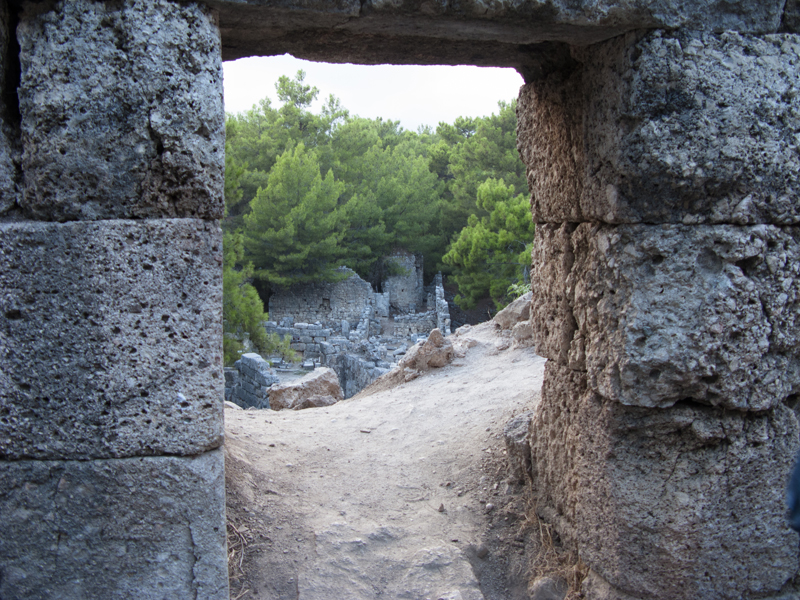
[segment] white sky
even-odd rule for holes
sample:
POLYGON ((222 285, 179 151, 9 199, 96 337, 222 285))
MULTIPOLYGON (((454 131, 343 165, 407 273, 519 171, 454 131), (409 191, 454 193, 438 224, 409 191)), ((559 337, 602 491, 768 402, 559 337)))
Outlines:
POLYGON ((235 113, 249 109, 261 99, 269 95, 275 107, 279 106, 274 85, 281 75, 293 77, 300 68, 306 72, 305 83, 319 88, 318 104, 330 94, 339 98, 342 104, 351 114, 369 118, 382 117, 386 119, 399 120, 405 129, 416 131, 420 125, 429 125, 434 128, 441 121, 452 123, 457 116, 478 117, 496 113, 498 100, 509 101, 517 97, 519 88, 523 83, 521 76, 513 69, 489 68, 466 66, 413 66, 332 64, 308 62, 286 55, 277 57, 260 57, 248 58, 223 63, 224 77, 225 111, 235 113))

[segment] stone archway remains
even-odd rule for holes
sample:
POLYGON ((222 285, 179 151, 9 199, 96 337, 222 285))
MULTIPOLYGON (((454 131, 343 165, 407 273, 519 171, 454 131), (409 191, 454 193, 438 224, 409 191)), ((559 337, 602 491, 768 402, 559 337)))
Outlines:
POLYGON ((531 431, 532 461, 543 516, 577 547, 591 571, 584 590, 591 599, 778 598, 798 569, 797 537, 783 523, 783 484, 799 444, 795 406, 800 386, 798 141, 800 137, 800 7, 795 0, 516 2, 210 0, 205 4, 164 0, 5 1, 0 2, 0 476, 0 597, 226 598, 227 594, 222 444, 221 265, 224 151, 221 58, 283 53, 329 62, 510 65, 525 75, 519 106, 519 148, 529 170, 536 233, 532 317, 538 352, 549 359, 542 401, 531 431))

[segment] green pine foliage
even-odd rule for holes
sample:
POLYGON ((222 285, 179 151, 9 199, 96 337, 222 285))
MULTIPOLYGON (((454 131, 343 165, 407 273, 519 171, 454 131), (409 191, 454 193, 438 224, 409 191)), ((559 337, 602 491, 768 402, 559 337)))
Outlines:
POLYGON ((506 186, 503 180, 488 179, 477 189, 477 206, 488 214, 483 217, 470 215, 467 226, 460 233, 444 257, 445 262, 452 265, 455 270, 454 278, 460 290, 455 300, 462 308, 473 308, 478 300, 489 295, 498 309, 514 298, 509 296, 509 287, 528 280, 531 263, 531 250, 534 230, 527 198, 524 194, 515 195, 515 187, 511 185, 506 186))
POLYGON ((278 159, 270 173, 266 188, 260 188, 251 203, 251 211, 244 216, 245 248, 255 267, 255 275, 275 286, 286 287, 297 282, 331 281, 337 278, 336 269, 340 266, 344 253, 340 243, 344 235, 343 212, 337 203, 344 186, 335 180, 331 170, 323 178, 314 152, 306 150, 300 142, 295 148, 286 150, 278 159))
POLYGON ((277 353, 292 361, 295 357, 294 353, 289 347, 290 339, 286 336, 283 340, 275 334, 267 334, 263 324, 268 318, 262 302, 255 289, 249 282, 253 272, 252 263, 243 263, 244 253, 244 240, 241 234, 223 233, 223 347, 224 363, 227 367, 235 362, 245 347, 245 339, 249 339, 250 343, 262 354, 272 354, 277 353))
POLYGON ((242 257, 236 259, 236 271, 254 277, 259 290, 266 291, 295 283, 338 279, 337 267, 347 265, 375 284, 385 269, 381 259, 397 247, 424 254, 427 277, 440 270, 459 284, 459 302, 467 307, 488 294, 500 305, 509 298, 509 285, 524 283, 533 231, 527 200, 525 172, 516 149, 516 101, 500 103, 497 114, 479 118, 458 117, 452 124, 440 123, 436 130, 421 128, 417 132, 405 131, 396 121, 354 117, 331 95, 317 111, 312 110, 320 91, 306 82, 302 70, 292 78, 282 76, 276 84, 280 107, 265 99, 248 111, 226 117, 225 231, 241 238, 242 257), (244 263, 252 264, 252 273, 243 267, 244 263))

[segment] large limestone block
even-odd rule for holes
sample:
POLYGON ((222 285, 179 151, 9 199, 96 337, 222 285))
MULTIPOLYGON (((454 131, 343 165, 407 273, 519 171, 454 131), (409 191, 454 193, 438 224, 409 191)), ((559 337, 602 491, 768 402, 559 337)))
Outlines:
POLYGON ((716 31, 732 30, 759 34, 778 31, 781 21, 784 0, 547 0, 466 0, 457 2, 406 0, 206 0, 208 4, 219 11, 224 57, 228 60, 250 55, 290 52, 299 56, 343 62, 422 64, 482 64, 509 65, 509 59, 532 53, 529 45, 550 41, 581 45, 593 43, 636 29, 675 28, 716 31))
POLYGON ((22 122, 24 186, 23 208, 34 217, 49 220, 99 219, 166 216, 220 218, 223 212, 224 117, 219 33, 211 12, 199 4, 170 2, 166 0, 117 2, 71 1, 30 5, 22 14, 18 30, 22 75, 18 92, 22 122))
POLYGON ((85 600, 91 598, 131 598, 153 600, 188 598, 208 600, 228 600, 225 506, 224 461, 221 449, 194 458, 156 457, 83 461, 28 461, 0 462, 0 581, 0 597, 19 599, 50 598, 62 600, 85 600))
POLYGON ((532 322, 538 353, 565 364, 588 371, 593 388, 606 397, 629 405, 666 407, 686 398, 727 408, 758 411, 772 408, 800 389, 800 228, 767 226, 594 225, 585 223, 569 234, 570 226, 539 226, 534 250, 532 322), (566 277, 547 262, 550 256, 571 256, 573 262, 566 277), (569 322, 575 327, 569 340, 569 322))
POLYGON ((786 3, 780 30, 784 32, 800 33, 800 0, 787 0, 786 3))
POLYGON ((602 595, 589 594, 587 598, 666 600, 727 600, 775 595, 798 571, 798 538, 785 521, 784 490, 798 446, 798 424, 793 412, 784 405, 757 414, 728 411, 687 402, 665 409, 627 407, 592 392, 585 374, 551 362, 547 364, 541 400, 531 425, 532 470, 539 511, 569 541, 577 544, 582 560, 618 593, 602 595))
POLYGON ((530 308, 532 292, 527 292, 516 299, 496 314, 492 320, 500 329, 506 330, 513 329, 516 325, 529 319, 530 315, 530 308))
POLYGON ((526 85, 520 96, 519 148, 528 167, 535 222, 600 221, 611 223, 680 223, 795 224, 800 222, 800 157, 798 150, 800 130, 800 37, 790 34, 755 37, 729 33, 719 35, 679 32, 671 34, 657 32, 631 34, 573 52, 573 70, 565 69, 544 80, 526 85))
POLYGON ((274 410, 291 409, 296 410, 313 407, 328 406, 343 399, 343 395, 337 374, 332 368, 322 367, 316 369, 299 380, 290 383, 273 385, 269 390, 269 407, 274 410))
POLYGON ((65 224, 0 224, 0 459, 118 457, 154 454, 197 454, 222 444, 222 401, 225 386, 222 374, 222 236, 218 224, 190 219, 145 221, 77 222, 65 224))

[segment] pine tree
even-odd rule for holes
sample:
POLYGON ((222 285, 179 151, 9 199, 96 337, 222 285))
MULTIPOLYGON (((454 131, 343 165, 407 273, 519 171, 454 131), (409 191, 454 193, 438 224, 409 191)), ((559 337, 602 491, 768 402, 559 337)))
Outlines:
POLYGON ((253 272, 252 264, 244 263, 243 235, 224 232, 223 239, 223 345, 224 364, 229 365, 236 361, 244 346, 244 338, 248 338, 257 351, 265 355, 276 351, 286 358, 294 359, 294 353, 289 349, 290 338, 282 339, 275 334, 267 334, 263 324, 268 318, 262 302, 255 289, 249 282, 253 272))
POLYGON ((338 205, 338 199, 343 189, 343 185, 335 181, 330 170, 323 179, 314 151, 308 151, 302 143, 281 155, 270 172, 267 187, 259 189, 251 204, 251 212, 244 217, 245 248, 255 267, 255 275, 273 286, 285 287, 298 282, 334 280, 338 278, 336 271, 343 254, 340 244, 344 234, 342 212, 338 205))
POLYGON ((528 201, 523 193, 514 197, 515 189, 513 185, 506 186, 503 180, 489 179, 479 186, 477 193, 477 205, 489 215, 484 217, 470 216, 467 225, 451 245, 443 260, 455 268, 454 278, 460 290, 454 301, 464 308, 472 308, 479 299, 488 294, 499 309, 511 299, 507 297, 509 286, 527 280, 531 262, 531 250, 534 232, 528 201))

